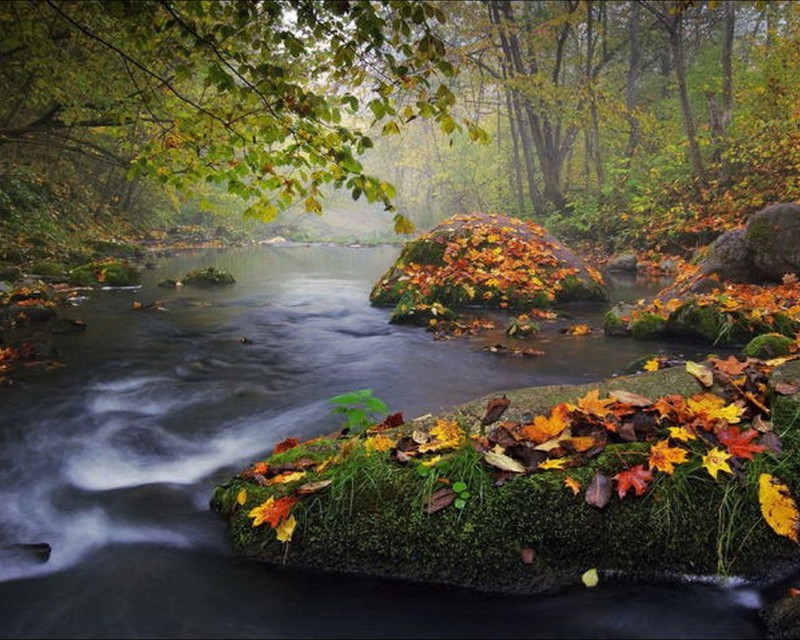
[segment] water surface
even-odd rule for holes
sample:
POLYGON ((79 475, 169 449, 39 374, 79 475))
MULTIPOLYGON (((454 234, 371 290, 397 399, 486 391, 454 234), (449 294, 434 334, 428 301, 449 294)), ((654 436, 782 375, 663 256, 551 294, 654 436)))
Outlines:
MULTIPOLYGON (((524 386, 595 381, 616 373, 642 354, 657 352, 695 354, 697 345, 607 339, 598 331, 592 337, 570 338, 558 333, 559 326, 583 321, 600 330, 603 308, 571 308, 571 316, 529 344, 546 352, 540 359, 514 359, 486 353, 480 348, 504 338, 501 331, 471 339, 436 341, 419 328, 388 325, 388 311, 368 304, 370 286, 396 257, 398 249, 297 246, 198 252, 164 260, 158 270, 147 271, 141 290, 98 292, 68 315, 85 320, 90 329, 84 334, 48 338, 67 367, 51 372, 25 372, 12 387, 0 390, 0 543, 48 541, 54 550, 47 564, 0 550, 0 637, 757 637, 762 633, 756 619, 757 593, 697 584, 678 586, 607 584, 546 597, 516 597, 361 577, 327 575, 237 562, 226 543, 224 522, 207 508, 213 487, 252 461, 263 457, 288 434, 308 438, 337 428, 326 398, 349 390, 369 388, 408 417, 437 411, 488 393, 524 386), (163 278, 179 279, 188 269, 213 265, 233 272, 238 284, 229 288, 164 290, 154 285, 163 278), (132 303, 157 301, 168 311, 133 310, 132 303)), ((619 282, 615 295, 633 300, 646 292, 633 282, 619 282)))

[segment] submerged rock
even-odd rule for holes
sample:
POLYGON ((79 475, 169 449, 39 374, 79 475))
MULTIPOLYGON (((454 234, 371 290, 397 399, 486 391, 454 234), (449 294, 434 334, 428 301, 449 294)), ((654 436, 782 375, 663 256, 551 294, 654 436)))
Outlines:
POLYGON ((90 285, 101 284, 107 286, 130 286, 140 284, 140 275, 138 269, 127 261, 112 258, 104 260, 94 261, 74 268, 69 271, 70 282, 81 285, 90 285))
POLYGON ((197 286, 227 286, 234 285, 236 282, 233 275, 223 270, 218 270, 212 266, 204 269, 195 270, 188 273, 183 277, 182 282, 184 285, 197 286))
MULTIPOLYGON (((231 541, 238 554, 256 561, 502 591, 538 593, 580 583, 580 576, 595 568, 601 578, 623 575, 663 580, 688 575, 740 576, 755 585, 767 585, 800 567, 800 545, 776 533, 762 516, 758 495, 758 474, 776 474, 793 496, 800 493, 800 425, 794 417, 800 409, 800 395, 775 397, 772 425, 782 439, 782 453, 756 447, 757 463, 729 456, 732 468, 711 474, 700 455, 713 445, 701 438, 682 445, 676 434, 668 446, 692 452, 672 473, 653 458, 656 442, 667 444, 666 427, 675 425, 670 408, 689 406, 696 413, 725 405, 724 394, 709 396, 707 388, 681 366, 589 385, 542 387, 507 392, 510 407, 486 438, 477 434, 491 397, 480 398, 434 418, 430 416, 367 434, 366 438, 326 437, 299 444, 287 441, 276 447, 276 453, 216 488, 210 505, 229 520, 231 541), (635 471, 650 476, 634 494, 635 484, 621 485, 635 471), (615 432, 591 426, 614 415, 615 432), (528 440, 541 430, 543 445, 534 448, 528 440), (658 398, 671 398, 658 409, 650 409, 658 398), (572 421, 568 431, 560 431, 568 417, 572 421), (548 428, 561 435, 548 439, 548 428)), ((784 379, 800 375, 796 361, 778 369, 784 379)), ((754 368, 747 373, 757 384, 768 369, 754 368)))
POLYGON ((395 321, 404 317, 417 306, 438 304, 446 308, 458 309, 467 306, 498 307, 525 311, 571 300, 606 300, 608 295, 601 273, 589 266, 541 227, 531 222, 501 215, 477 213, 452 217, 416 240, 407 243, 397 261, 375 285, 370 295, 371 303, 378 305, 396 305, 395 321))

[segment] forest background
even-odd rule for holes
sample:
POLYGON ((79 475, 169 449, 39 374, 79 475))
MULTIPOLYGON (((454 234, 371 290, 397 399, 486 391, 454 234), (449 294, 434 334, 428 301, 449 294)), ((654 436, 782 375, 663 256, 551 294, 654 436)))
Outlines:
POLYGON ((204 227, 227 239, 281 234, 298 240, 397 241, 396 231, 425 230, 456 212, 500 212, 538 221, 568 243, 582 243, 604 254, 630 249, 649 254, 688 254, 771 202, 800 200, 800 4, 793 2, 600 1, 596 0, 381 2, 347 0, 238 2, 16 0, 0 4, 0 260, 24 265, 43 259, 79 263, 94 244, 155 237, 183 224, 204 227))

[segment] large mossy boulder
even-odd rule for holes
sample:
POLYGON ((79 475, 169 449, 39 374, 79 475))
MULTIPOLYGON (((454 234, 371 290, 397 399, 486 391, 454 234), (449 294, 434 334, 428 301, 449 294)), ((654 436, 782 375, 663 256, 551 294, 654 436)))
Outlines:
POLYGON ((767 207, 753 215, 747 222, 745 234, 745 242, 753 263, 758 270, 764 277, 774 281, 780 281, 785 274, 800 274, 800 205, 793 203, 778 203, 767 207))
POLYGON ((602 275, 584 262, 541 227, 531 222, 496 214, 471 214, 454 216, 419 238, 406 244, 398 260, 373 287, 369 300, 375 305, 397 305, 396 319, 421 305, 439 304, 445 307, 459 308, 468 305, 505 308, 525 311, 571 300, 606 300, 608 295, 602 275))
MULTIPOLYGON (((738 576, 759 585, 766 585, 800 567, 800 545, 776 533, 761 514, 758 486, 765 473, 784 483, 789 494, 800 495, 800 396, 779 396, 773 403, 773 433, 781 435, 755 439, 746 422, 763 418, 753 401, 733 402, 734 387, 719 385, 730 362, 714 370, 715 386, 709 390, 682 366, 590 385, 529 388, 506 393, 503 399, 484 397, 436 417, 424 417, 399 426, 394 421, 358 437, 329 436, 302 443, 282 442, 271 457, 258 461, 216 489, 210 505, 228 519, 232 543, 239 555, 255 561, 496 590, 538 593, 580 583, 580 576, 593 567, 603 577, 620 575, 664 579, 687 575, 738 576), (732 435, 746 436, 753 459, 729 454, 721 441, 732 435), (488 406, 510 401, 502 418, 481 435, 488 406), (705 457, 714 454, 730 462, 712 474, 705 457), (655 453, 672 458, 674 469, 655 453), (722 424, 724 414, 737 425, 722 424)), ((768 367, 748 361, 746 374, 752 390, 767 388, 768 367)), ((781 368, 782 380, 800 378, 800 366, 793 362, 781 368)), ((770 399, 759 390, 756 404, 770 403, 770 399)))

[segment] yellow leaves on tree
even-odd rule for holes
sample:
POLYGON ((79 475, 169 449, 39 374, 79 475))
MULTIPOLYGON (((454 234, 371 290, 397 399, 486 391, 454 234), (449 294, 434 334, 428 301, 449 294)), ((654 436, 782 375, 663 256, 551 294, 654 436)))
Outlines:
POLYGON ((669 446, 668 440, 662 440, 651 447, 649 457, 649 465, 650 469, 655 469, 670 475, 674 473, 674 465, 686 462, 689 451, 681 447, 675 447, 669 446))
POLYGON ((767 523, 777 534, 787 537, 793 541, 798 542, 798 531, 800 527, 800 514, 787 486, 775 477, 763 472, 759 477, 759 501, 762 515, 767 523))
POLYGON ((438 419, 433 427, 430 431, 430 435, 434 438, 431 441, 420 445, 419 450, 421 453, 459 447, 464 441, 465 437, 463 431, 456 422, 446 419, 438 419))

